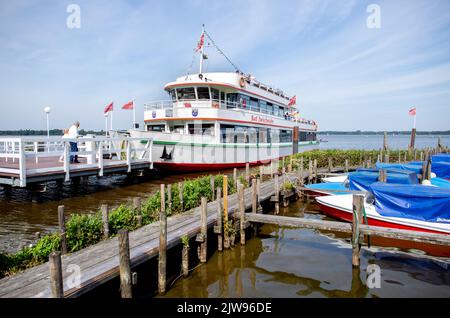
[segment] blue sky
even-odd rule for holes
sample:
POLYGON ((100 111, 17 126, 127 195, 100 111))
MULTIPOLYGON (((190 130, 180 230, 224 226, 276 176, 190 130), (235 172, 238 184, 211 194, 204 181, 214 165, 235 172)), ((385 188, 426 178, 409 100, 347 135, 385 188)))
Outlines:
MULTIPOLYGON (((284 1, 244 0, 210 1, 199 0, 143 1, 66 1, 0 0, 0 129, 45 129, 44 106, 52 106, 51 127, 56 128, 66 127, 75 120, 79 120, 83 129, 100 129, 104 127, 103 108, 113 99, 115 103, 114 128, 130 128, 132 117, 131 111, 118 110, 119 106, 135 97, 137 104, 137 120, 143 121, 143 103, 167 98, 162 88, 164 84, 186 73, 203 23, 216 42, 244 72, 249 72, 261 81, 279 87, 289 94, 296 94, 300 112, 303 116, 318 120, 320 130, 406 130, 411 128, 412 120, 406 113, 411 106, 418 107, 417 128, 421 130, 448 130, 450 115, 450 0, 394 1, 310 0, 284 1), (81 9, 81 29, 70 29, 66 27, 67 5, 77 3, 81 9), (381 29, 367 28, 367 6, 374 3, 381 7, 381 29)), ((231 65, 211 50, 206 66, 206 71, 232 71, 231 65)))

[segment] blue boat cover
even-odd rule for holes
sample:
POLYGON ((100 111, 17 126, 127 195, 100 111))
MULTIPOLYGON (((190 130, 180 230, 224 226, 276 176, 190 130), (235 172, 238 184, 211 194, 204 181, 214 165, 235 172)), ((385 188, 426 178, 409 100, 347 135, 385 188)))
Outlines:
POLYGON ((382 169, 396 169, 413 171, 417 173, 417 174, 421 174, 422 172, 422 162, 419 163, 421 163, 420 165, 417 163, 413 164, 409 164, 389 163, 383 163, 377 162, 376 165, 377 168, 382 169))
MULTIPOLYGON (((328 183, 323 183, 311 184, 304 186, 307 188, 314 190, 329 190, 329 192, 334 192, 331 190, 349 190, 345 185, 344 183, 340 182, 332 182, 328 183)), ((343 192, 335 192, 335 194, 347 194, 349 193, 343 192)))
POLYGON ((445 188, 450 188, 450 181, 437 177, 431 179, 431 184, 438 187, 445 188))
POLYGON ((375 206, 376 210, 380 215, 392 217, 397 217, 415 219, 423 221, 446 223, 450 223, 450 189, 430 186, 395 184, 388 184, 378 182, 371 184, 370 189, 375 197, 375 206))
POLYGON ((436 176, 441 178, 450 179, 450 162, 436 162, 432 161, 431 171, 436 174, 436 176))
MULTIPOLYGON (((355 172, 348 173, 349 186, 350 190, 361 191, 369 191, 369 186, 373 183, 378 182, 379 175, 378 171, 359 171, 355 172)), ((404 184, 418 184, 417 174, 414 172, 406 170, 387 170, 387 183, 404 184)))
POLYGON ((432 162, 450 162, 450 154, 436 154, 438 155, 433 155, 432 158, 432 162))

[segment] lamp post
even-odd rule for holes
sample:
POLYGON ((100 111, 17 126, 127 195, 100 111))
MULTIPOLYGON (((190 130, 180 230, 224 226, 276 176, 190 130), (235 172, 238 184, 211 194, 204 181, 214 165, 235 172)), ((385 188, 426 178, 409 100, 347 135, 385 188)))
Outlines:
POLYGON ((108 118, 109 112, 104 114, 105 120, 105 136, 108 136, 108 118))
POLYGON ((51 108, 47 106, 47 107, 44 108, 44 112, 46 113, 47 131, 47 136, 49 139, 50 134, 49 133, 49 115, 51 111, 51 108))

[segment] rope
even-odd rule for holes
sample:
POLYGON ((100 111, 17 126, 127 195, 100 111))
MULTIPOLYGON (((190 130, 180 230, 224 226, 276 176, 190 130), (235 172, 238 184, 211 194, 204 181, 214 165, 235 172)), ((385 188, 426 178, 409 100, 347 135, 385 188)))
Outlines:
MULTIPOLYGON (((366 225, 370 225, 368 223, 368 221, 365 209, 365 205, 363 203, 363 211, 364 221, 366 225)), ((368 241, 368 246, 370 249, 371 245, 370 235, 367 235, 368 241)))
POLYGON ((216 44, 209 34, 205 31, 204 32, 207 37, 210 41, 211 43, 217 50, 235 69, 237 71, 241 73, 242 73, 238 67, 232 62, 230 58, 228 58, 225 54, 216 44))

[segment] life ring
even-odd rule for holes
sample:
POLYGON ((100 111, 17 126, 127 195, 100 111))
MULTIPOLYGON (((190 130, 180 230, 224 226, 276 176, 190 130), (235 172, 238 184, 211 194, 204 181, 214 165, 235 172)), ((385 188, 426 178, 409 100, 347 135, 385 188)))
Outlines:
POLYGON ((245 86, 245 81, 244 77, 241 77, 239 83, 241 88, 244 88, 245 86))

